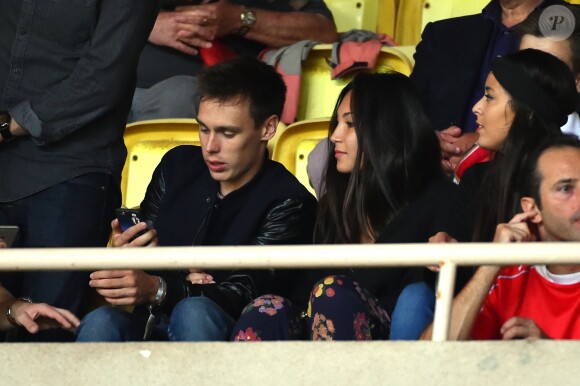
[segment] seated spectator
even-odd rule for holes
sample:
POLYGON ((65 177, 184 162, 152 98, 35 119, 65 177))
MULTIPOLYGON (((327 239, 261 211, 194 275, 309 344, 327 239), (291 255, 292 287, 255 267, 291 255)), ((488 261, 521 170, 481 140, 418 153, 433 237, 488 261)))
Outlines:
MULTIPOLYGON (((359 74, 342 90, 332 116, 329 131, 330 148, 326 157, 326 193, 321 197, 314 242, 331 244, 390 242, 424 242, 437 226, 432 219, 441 218, 449 210, 443 205, 432 205, 445 197, 452 183, 446 180, 440 166, 437 139, 422 106, 417 92, 408 78, 398 73, 383 74, 359 74)), ((296 281, 292 295, 287 299, 277 295, 261 296, 246 307, 232 334, 233 340, 283 340, 287 339, 348 340, 388 339, 393 314, 391 338, 400 338, 412 333, 416 339, 431 320, 433 304, 418 307, 425 315, 421 315, 414 309, 402 308, 397 316, 403 323, 396 323, 397 310, 393 310, 399 291, 408 284, 419 283, 422 289, 430 286, 423 281, 434 279, 426 269, 389 268, 385 269, 310 270, 296 281), (305 320, 299 317, 304 310, 305 320)))
MULTIPOLYGON (((454 208, 448 234, 459 241, 492 241, 496 224, 509 221, 514 208, 503 208, 498 206, 502 199, 510 196, 515 188, 513 181, 520 171, 523 160, 520 156, 525 148, 534 147, 547 137, 561 134, 560 127, 566 123, 568 115, 576 110, 578 98, 574 79, 570 71, 564 63, 551 55, 534 49, 526 49, 495 60, 486 83, 486 93, 473 109, 477 119, 480 146, 494 153, 494 159, 490 162, 477 164, 468 169, 464 174, 454 199, 454 208)), ((439 234, 433 240, 447 239, 448 235, 439 234)))
POLYGON ((241 55, 256 57, 264 48, 278 48, 304 40, 311 40, 329 43, 337 40, 336 28, 330 11, 322 0, 306 0, 302 1, 284 0, 268 1, 246 0, 223 0, 191 6, 176 6, 180 1, 162 0, 163 8, 158 17, 141 56, 138 68, 137 85, 128 122, 148 119, 169 118, 191 118, 196 116, 196 102, 199 98, 197 90, 197 76, 204 66, 213 64, 228 56, 241 55))
MULTIPOLYGON (((285 96, 285 84, 273 68, 252 58, 239 57, 205 69, 200 78, 201 99, 198 117, 201 146, 180 146, 168 152, 156 169, 141 206, 142 215, 155 228, 132 240, 135 235, 147 228, 145 221, 121 232, 118 221, 113 221, 113 242, 116 247, 214 245, 287 244, 311 243, 316 210, 316 199, 283 166, 267 158, 267 142, 275 133, 285 96)), ((189 273, 167 272, 154 273, 137 270, 109 270, 93 272, 89 284, 112 305, 137 305, 133 314, 108 306, 97 309, 84 318, 78 330, 78 341, 123 341, 149 339, 162 339, 195 341, 228 339, 230 330, 245 304, 258 294, 279 289, 273 285, 283 285, 285 277, 266 270, 254 271, 208 272, 192 269, 189 273)))
MULTIPOLYGON (((525 338, 558 339, 580 339, 580 265, 564 265, 555 263, 547 265, 502 267, 498 266, 481 266, 468 284, 453 301, 450 325, 450 340, 479 339, 521 339, 525 338)), ((565 136, 547 142, 526 158, 526 166, 519 181, 522 185, 514 197, 520 202, 522 213, 516 214, 509 222, 497 225, 493 242, 564 241, 580 241, 580 140, 571 136, 565 136)), ((424 333, 422 338, 430 339, 432 331, 432 325, 424 333)))

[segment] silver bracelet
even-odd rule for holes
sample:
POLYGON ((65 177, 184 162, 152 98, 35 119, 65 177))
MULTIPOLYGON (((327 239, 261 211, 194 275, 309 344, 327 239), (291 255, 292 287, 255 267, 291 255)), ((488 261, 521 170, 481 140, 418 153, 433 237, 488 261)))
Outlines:
POLYGON ((162 277, 158 276, 159 281, 159 285, 158 290, 152 302, 151 301, 151 305, 156 306, 158 306, 162 304, 162 303, 165 299, 167 292, 166 283, 164 279, 162 277))

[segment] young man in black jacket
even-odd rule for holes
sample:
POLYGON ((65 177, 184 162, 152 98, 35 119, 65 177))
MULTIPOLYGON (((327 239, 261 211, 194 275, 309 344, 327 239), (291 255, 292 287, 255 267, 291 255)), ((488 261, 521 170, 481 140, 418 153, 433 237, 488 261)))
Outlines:
MULTIPOLYGON (((254 59, 240 57, 206 69, 200 77, 201 98, 198 116, 201 146, 180 146, 167 153, 156 169, 141 206, 143 216, 155 228, 131 241, 135 235, 146 228, 144 221, 122 233, 117 220, 113 221, 113 242, 115 246, 152 246, 286 244, 310 243, 316 211, 316 200, 285 167, 267 158, 267 141, 275 134, 285 97, 285 85, 273 68, 254 59)), ((92 272, 90 285, 112 305, 138 305, 132 314, 107 306, 99 309, 86 316, 78 330, 78 341, 121 341, 147 339, 164 339, 184 341, 227 340, 232 326, 244 306, 257 295, 273 289, 273 283, 284 283, 273 271, 231 272, 218 271, 210 274, 192 268, 188 274, 165 272, 154 274, 136 270, 92 272), (146 327, 152 313, 158 321, 167 320, 168 324, 157 323, 154 329, 146 327)))

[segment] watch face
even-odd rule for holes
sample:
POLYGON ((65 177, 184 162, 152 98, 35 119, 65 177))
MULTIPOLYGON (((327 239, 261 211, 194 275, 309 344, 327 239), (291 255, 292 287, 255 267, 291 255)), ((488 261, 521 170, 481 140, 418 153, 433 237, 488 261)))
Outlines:
POLYGON ((256 17, 254 13, 250 10, 246 10, 242 15, 242 23, 246 26, 252 26, 256 21, 256 17))

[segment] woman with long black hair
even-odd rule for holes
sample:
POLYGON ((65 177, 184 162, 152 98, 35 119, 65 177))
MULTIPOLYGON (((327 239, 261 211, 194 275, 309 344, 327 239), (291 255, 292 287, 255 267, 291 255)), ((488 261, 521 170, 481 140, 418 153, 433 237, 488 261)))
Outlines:
MULTIPOLYGON (((381 74, 358 74, 342 91, 331 119, 329 131, 330 144, 326 161, 325 194, 321 197, 314 239, 315 243, 332 244, 391 242, 425 242, 437 227, 435 219, 442 218, 446 208, 439 204, 448 193, 450 186, 441 169, 438 143, 416 90, 408 78, 398 73, 381 74)), ((433 276, 424 268, 372 269, 311 270, 296 278, 295 284, 281 295, 266 295, 258 298, 246 307, 233 333, 233 340, 274 340, 287 339, 350 340, 388 339, 393 310, 399 292, 410 284, 431 291, 433 276)), ((412 312, 412 321, 418 321, 419 325, 392 323, 403 329, 414 329, 415 339, 431 320, 433 304, 425 306, 419 305, 417 309, 425 311, 423 317, 409 309, 401 313, 412 312)), ((393 329, 390 336, 395 339, 399 333, 393 329)))

